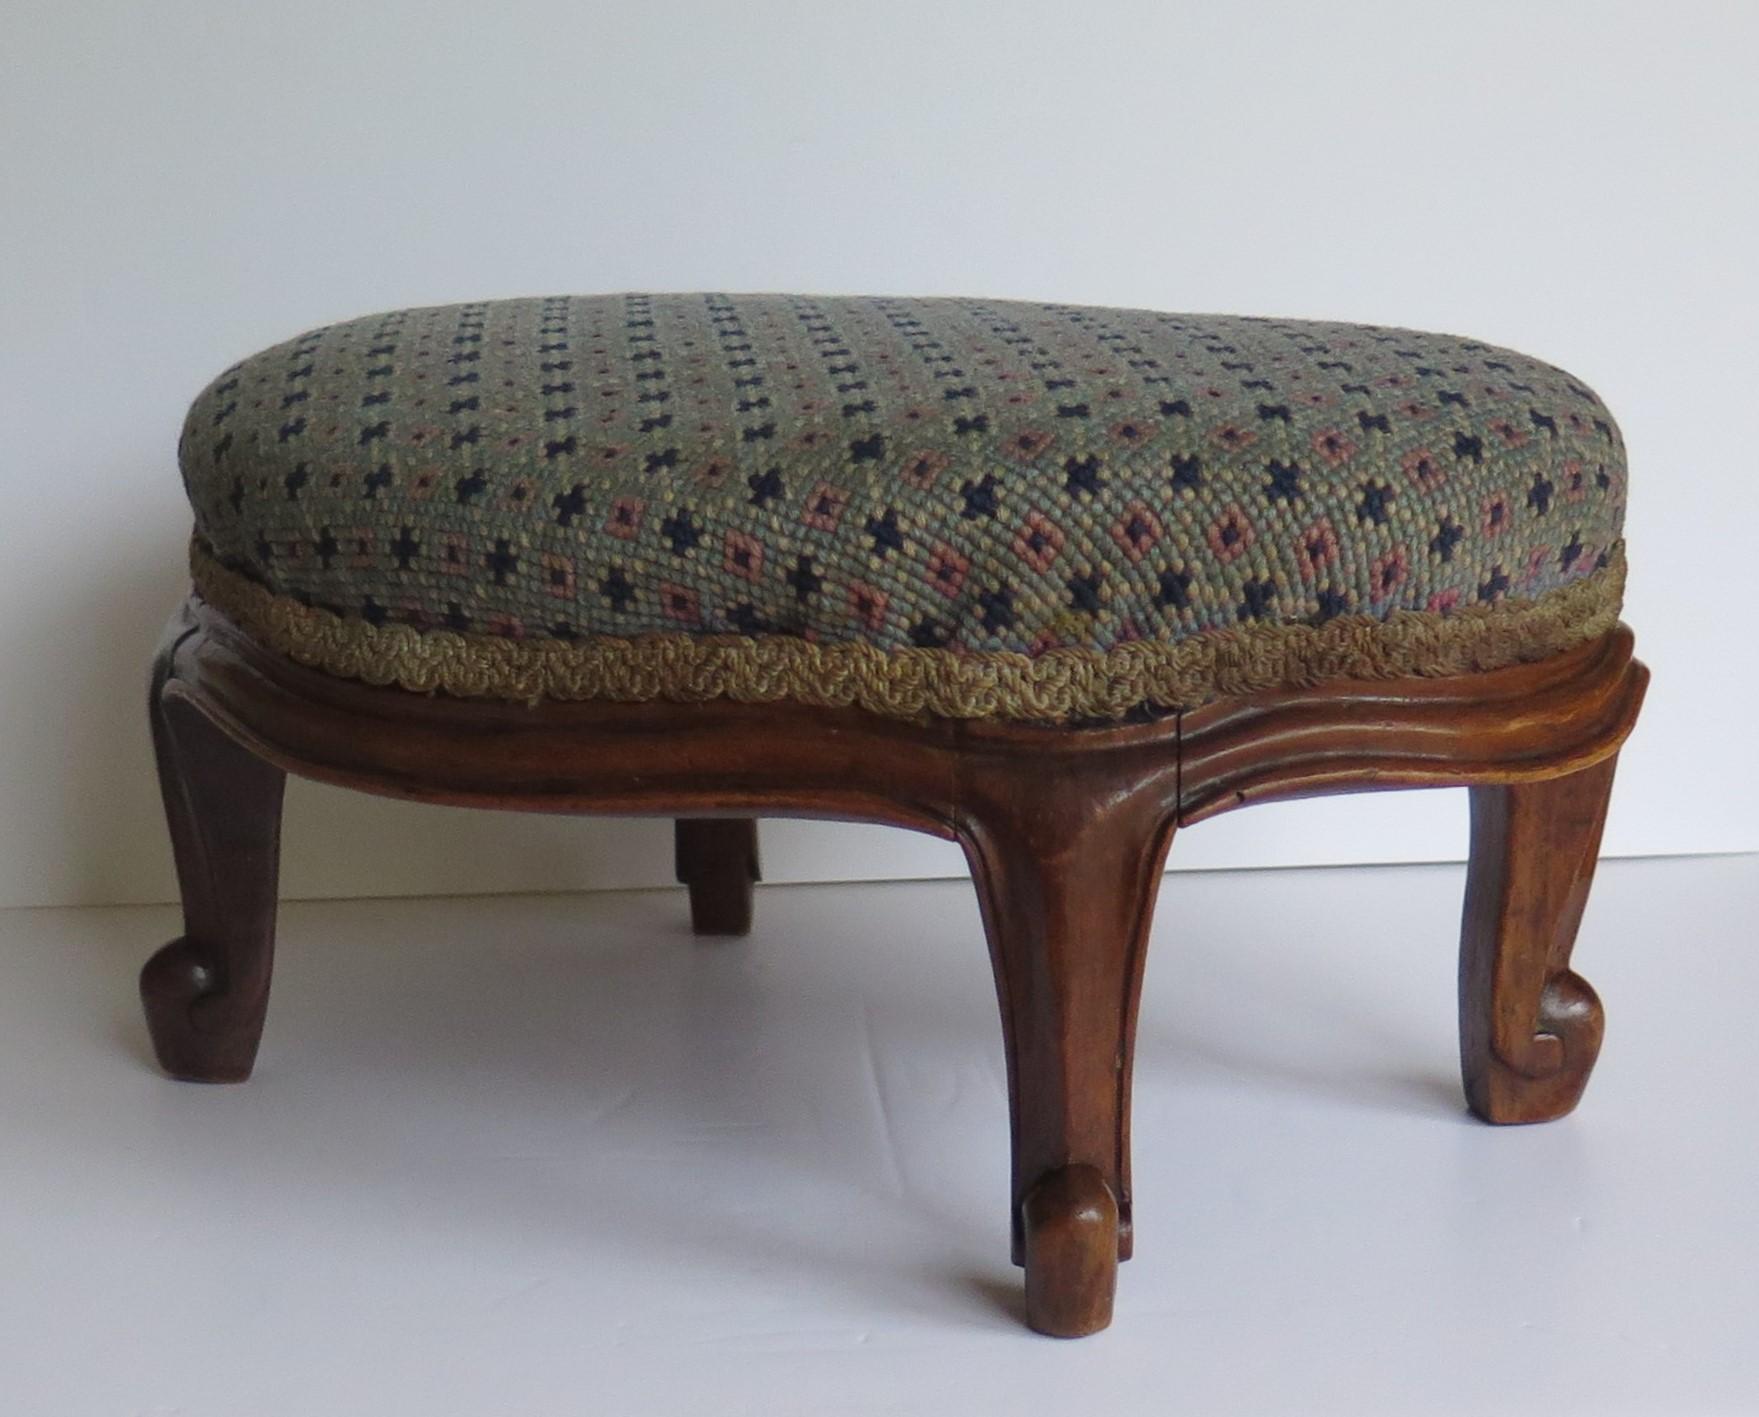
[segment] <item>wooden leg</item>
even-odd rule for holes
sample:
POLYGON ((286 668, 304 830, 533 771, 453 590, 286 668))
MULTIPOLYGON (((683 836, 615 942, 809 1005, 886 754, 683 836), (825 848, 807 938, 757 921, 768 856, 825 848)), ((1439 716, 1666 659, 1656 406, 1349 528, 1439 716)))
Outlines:
POLYGON ((1460 966, 1461 1053, 1465 1087, 1471 1111, 1489 1123, 1523 1123, 1550 1120, 1567 1114, 1578 1101, 1598 1053, 1603 1029, 1602 1007, 1592 987, 1569 969, 1572 948, 1593 877, 1617 756, 1566 776, 1532 783, 1471 789, 1472 833, 1460 966))
POLYGON ((151 716, 161 787, 174 851, 184 910, 184 935, 155 953, 141 972, 140 989, 155 1053, 166 1072, 180 1080, 242 1082, 252 1069, 265 1016, 272 962, 283 772, 246 751, 185 700, 163 696, 164 668, 154 681, 151 716))
POLYGON ((1136 1014, 1148 926, 1171 831, 1170 822, 1145 805, 1089 800, 1052 801, 1063 788, 1036 775, 1023 783, 1012 813, 992 813, 976 823, 965 844, 981 902, 1000 997, 1007 1045, 1012 1121, 1014 1259, 1025 1266, 1028 1322, 1040 1332, 1068 1338, 1098 1331, 1110 1322, 1118 1261, 1129 1255, 1131 1234, 1128 1146, 1129 1089, 1136 1014))
POLYGON ((753 884, 760 878, 756 819, 744 818, 709 819, 680 818, 675 821, 675 858, 677 879, 688 886, 693 928, 698 935, 744 936, 752 924, 753 884))

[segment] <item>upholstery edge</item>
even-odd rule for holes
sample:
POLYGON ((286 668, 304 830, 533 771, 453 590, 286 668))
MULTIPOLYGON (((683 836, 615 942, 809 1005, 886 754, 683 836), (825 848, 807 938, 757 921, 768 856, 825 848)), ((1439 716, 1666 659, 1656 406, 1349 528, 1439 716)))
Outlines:
POLYGON ((1030 721, 1113 720, 1142 709, 1185 710, 1222 698, 1343 680, 1369 681, 1472 673, 1540 660, 1600 637, 1617 624, 1625 580, 1623 544, 1611 548, 1606 564, 1580 580, 1534 598, 1513 598, 1450 612, 1398 611, 1386 619, 1344 615, 1316 625, 1248 625, 1212 631, 1175 641, 1135 641, 1104 650, 1056 648, 1034 657, 1012 652, 912 648, 887 650, 862 642, 816 642, 793 636, 655 634, 536 640, 367 622, 283 596, 223 565, 197 542, 191 542, 191 570, 196 592, 255 641, 297 663, 336 676, 413 692, 533 703, 549 700, 796 702, 829 707, 855 706, 883 716, 1030 721))

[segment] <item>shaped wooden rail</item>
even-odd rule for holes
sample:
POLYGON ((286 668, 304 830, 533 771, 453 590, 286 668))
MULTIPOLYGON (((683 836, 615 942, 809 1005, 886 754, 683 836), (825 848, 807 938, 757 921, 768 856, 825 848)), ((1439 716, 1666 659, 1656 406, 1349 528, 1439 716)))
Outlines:
POLYGON ((180 1078, 235 1082, 249 1075, 263 1024, 272 960, 281 788, 287 772, 366 791, 431 802, 552 812, 667 815, 677 818, 677 864, 700 933, 743 934, 750 926, 757 815, 794 815, 892 824, 961 842, 978 889, 1000 1002, 1009 1078, 1014 1256, 1027 1270, 1028 1321, 1047 1334, 1084 1335, 1109 1323, 1118 1262, 1132 1250, 1128 1109, 1137 1006, 1154 899, 1174 830, 1250 802, 1338 791, 1453 785, 1473 789, 1473 830, 1460 971, 1462 1063, 1469 1104, 1485 1120, 1517 1123, 1559 1116, 1576 1103, 1600 1045, 1601 1005, 1568 963, 1593 871, 1617 750, 1635 721, 1647 679, 1626 629, 1540 664, 1444 679, 1340 684, 1253 696, 1139 723, 1088 727, 884 719, 859 710, 731 703, 499 703, 417 695, 323 676, 263 650, 198 599, 174 616, 154 670, 150 712, 184 904, 185 933, 149 960, 140 982, 154 1044, 165 1070, 180 1078))

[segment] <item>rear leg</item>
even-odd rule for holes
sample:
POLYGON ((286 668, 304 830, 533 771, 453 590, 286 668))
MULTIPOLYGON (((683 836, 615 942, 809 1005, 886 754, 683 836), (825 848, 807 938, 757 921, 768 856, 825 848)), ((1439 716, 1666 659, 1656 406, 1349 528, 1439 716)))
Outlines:
POLYGON ((742 936, 748 933, 752 924, 753 884, 760 879, 756 819, 746 818, 716 819, 682 818, 675 821, 675 858, 677 879, 688 887, 693 929, 697 935, 742 936))

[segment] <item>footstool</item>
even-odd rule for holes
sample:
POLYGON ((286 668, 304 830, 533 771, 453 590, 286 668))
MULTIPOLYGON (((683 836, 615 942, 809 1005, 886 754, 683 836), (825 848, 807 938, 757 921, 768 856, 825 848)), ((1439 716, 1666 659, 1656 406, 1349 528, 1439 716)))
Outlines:
POLYGON ((1477 341, 1377 327, 981 300, 631 294, 496 301, 390 312, 316 329, 234 365, 198 397, 179 452, 194 517, 193 585, 156 658, 150 712, 184 906, 185 933, 148 962, 140 983, 158 1059, 176 1078, 237 1082, 251 1072, 269 991, 284 773, 421 801, 571 813, 675 816, 678 866, 699 931, 741 934, 749 926, 760 814, 890 823, 960 842, 976 882, 1000 1000, 1012 1122, 1011 1217, 1032 1327, 1062 1336, 1102 1329, 1133 1237, 1127 1116, 1135 1015, 1151 912, 1173 831, 1250 802, 1348 790, 1457 785, 1471 788, 1472 830, 1460 970, 1461 1057, 1469 1107, 1492 1123, 1555 1119, 1577 1103, 1601 1042, 1601 1005, 1569 965, 1619 751, 1647 683, 1620 623, 1626 465, 1619 432, 1598 398, 1567 372, 1477 341))

